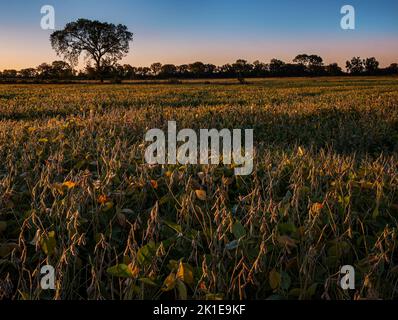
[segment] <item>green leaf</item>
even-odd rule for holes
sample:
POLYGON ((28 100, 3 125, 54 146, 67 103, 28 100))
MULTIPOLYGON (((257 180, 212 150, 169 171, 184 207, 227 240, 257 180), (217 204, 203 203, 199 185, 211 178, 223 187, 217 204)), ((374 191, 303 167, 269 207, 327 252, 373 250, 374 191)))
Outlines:
POLYGON ((182 280, 177 279, 176 283, 176 287, 178 292, 179 299, 182 300, 187 300, 187 290, 186 286, 182 280))
POLYGON ((311 285, 307 290, 306 294, 308 298, 310 298, 315 295, 318 284, 316 283, 315 283, 311 285))
POLYGON ((238 221, 236 221, 233 226, 232 228, 232 232, 237 240, 238 240, 246 235, 246 231, 243 225, 238 221))
POLYGON ((155 242, 151 241, 148 244, 140 248, 137 253, 137 259, 138 263, 142 268, 151 264, 156 254, 157 248, 158 250, 159 245, 155 244, 155 242))
POLYGON ((280 287, 281 283, 281 276, 274 268, 269 274, 269 281, 270 287, 274 290, 280 287))
POLYGON ((182 227, 179 225, 173 222, 168 221, 164 221, 165 224, 170 228, 175 231, 179 234, 182 234, 182 227))
POLYGON ((292 234, 296 232, 297 230, 296 226, 294 224, 290 223, 282 223, 278 225, 278 229, 281 234, 292 234))
POLYGON ((283 271, 281 273, 281 288, 286 291, 290 288, 291 282, 291 280, 290 275, 283 271))
POLYGON ((155 287, 159 285, 150 279, 148 278, 139 278, 138 280, 143 283, 151 286, 155 286, 155 287))
POLYGON ((376 219, 379 215, 379 207, 377 206, 374 210, 372 216, 373 219, 376 219))
POLYGON ((126 278, 132 278, 133 276, 133 275, 128 265, 124 264, 119 264, 108 268, 107 271, 107 273, 115 277, 126 278))
POLYGON ((50 231, 47 236, 45 236, 40 240, 41 247, 45 254, 49 256, 53 255, 55 253, 56 243, 55 235, 55 231, 50 231))

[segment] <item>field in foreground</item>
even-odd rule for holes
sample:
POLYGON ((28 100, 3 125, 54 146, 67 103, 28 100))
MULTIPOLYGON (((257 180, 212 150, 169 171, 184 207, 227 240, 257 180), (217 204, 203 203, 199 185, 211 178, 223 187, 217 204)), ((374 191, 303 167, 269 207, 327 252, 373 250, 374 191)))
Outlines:
POLYGON ((398 80, 393 78, 279 79, 257 81, 244 85, 229 83, 120 85, 0 85, 0 298, 31 299, 321 299, 398 298, 397 218, 398 214, 398 80), (230 166, 147 166, 143 160, 145 132, 151 128, 166 129, 168 120, 176 120, 178 128, 254 128, 256 153, 254 174, 246 177, 235 177, 230 166), (344 291, 338 286, 340 267, 353 264, 356 272, 356 290, 344 291), (47 264, 54 266, 56 273, 56 291, 40 290, 40 268, 47 264))

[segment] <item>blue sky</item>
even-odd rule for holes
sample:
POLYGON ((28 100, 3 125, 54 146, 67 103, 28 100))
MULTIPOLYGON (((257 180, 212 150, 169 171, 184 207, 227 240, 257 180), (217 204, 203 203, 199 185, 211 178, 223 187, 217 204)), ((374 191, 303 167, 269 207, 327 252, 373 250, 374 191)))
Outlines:
POLYGON ((125 24, 136 34, 131 52, 123 61, 135 65, 148 65, 153 62, 158 61, 165 63, 188 63, 197 60, 219 64, 233 61, 239 58, 251 60, 259 59, 266 62, 274 56, 289 61, 297 54, 303 52, 321 54, 327 62, 338 62, 342 64, 353 55, 377 56, 384 65, 398 60, 398 1, 394 0, 304 0, 300 1, 286 0, 273 1, 265 0, 118 0, 111 1, 101 0, 24 0, 2 1, 0 5, 0 69, 11 67, 17 68, 52 60, 56 58, 50 46, 48 38, 51 32, 40 30, 40 7, 47 4, 55 6, 56 16, 56 28, 61 28, 68 22, 81 17, 125 24), (340 8, 346 4, 353 5, 356 11, 356 31, 345 31, 340 28, 340 8))

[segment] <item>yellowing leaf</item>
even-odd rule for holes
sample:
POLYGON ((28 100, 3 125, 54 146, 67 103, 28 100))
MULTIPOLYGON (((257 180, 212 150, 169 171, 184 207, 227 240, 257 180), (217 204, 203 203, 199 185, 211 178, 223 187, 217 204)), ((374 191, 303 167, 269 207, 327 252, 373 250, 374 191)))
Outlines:
POLYGON ((107 201, 109 202, 106 202, 104 206, 103 211, 106 212, 110 210, 114 207, 114 205, 112 201, 107 201))
POLYGON ((99 204, 103 205, 104 204, 107 202, 108 202, 109 198, 105 195, 103 194, 99 196, 97 200, 99 204))
POLYGON ((299 147, 297 152, 298 156, 302 157, 303 155, 304 157, 304 153, 305 153, 303 148, 301 147, 299 147))
POLYGON ((170 178, 172 176, 172 172, 171 171, 167 171, 163 174, 167 177, 170 178))
POLYGON ((46 138, 42 138, 38 140, 39 142, 43 143, 47 143, 48 141, 48 139, 46 138))
POLYGON ((150 180, 150 182, 153 188, 156 189, 158 188, 158 182, 155 180, 150 180))
POLYGON ((373 183, 364 181, 362 181, 361 186, 363 189, 372 189, 373 187, 373 183))
POLYGON ((53 186, 56 191, 61 195, 65 194, 64 193, 64 191, 63 184, 59 183, 55 183, 53 186))
POLYGON ((269 283, 272 289, 275 290, 275 289, 280 288, 279 287, 281 283, 281 276, 274 268, 269 274, 269 283))
POLYGON ((21 300, 32 300, 32 299, 29 294, 28 292, 24 292, 19 290, 17 291, 19 292, 21 296, 21 300))
POLYGON ((130 263, 129 268, 131 272, 132 277, 136 278, 136 276, 137 278, 140 272, 140 268, 137 265, 133 264, 131 264, 130 263))
POLYGON ((196 190, 195 193, 197 197, 198 198, 203 201, 206 201, 207 197, 206 191, 202 190, 196 190))
POLYGON ((311 214, 315 216, 318 215, 321 211, 324 205, 321 203, 314 203, 311 208, 311 214))
POLYGON ((63 183, 63 186, 68 187, 66 188, 71 189, 75 187, 76 185, 77 184, 72 181, 67 181, 63 183))
POLYGON ((162 291, 166 292, 174 289, 176 285, 176 277, 175 273, 170 273, 165 280, 163 284, 162 291))
POLYGON ((192 268, 187 264, 180 262, 176 277, 182 281, 190 285, 193 284, 194 280, 192 268))

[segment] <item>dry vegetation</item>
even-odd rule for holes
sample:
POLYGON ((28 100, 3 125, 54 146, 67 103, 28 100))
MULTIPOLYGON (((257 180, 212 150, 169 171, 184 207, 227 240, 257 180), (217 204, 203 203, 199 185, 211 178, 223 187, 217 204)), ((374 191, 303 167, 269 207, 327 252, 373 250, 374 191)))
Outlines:
POLYGON ((249 84, 217 83, 94 85, 0 85, 0 298, 32 299, 307 299, 398 298, 397 218, 398 214, 398 80, 393 78, 332 78, 328 79, 280 79, 256 81, 249 84), (145 132, 151 128, 166 128, 168 120, 176 120, 179 128, 254 128, 256 154, 254 174, 247 177, 235 177, 230 166, 147 166, 143 160, 145 132), (357 291, 345 292, 337 286, 340 267, 348 263, 356 267, 357 291), (56 291, 42 291, 39 285, 39 270, 45 264, 53 264, 57 273, 56 291))

